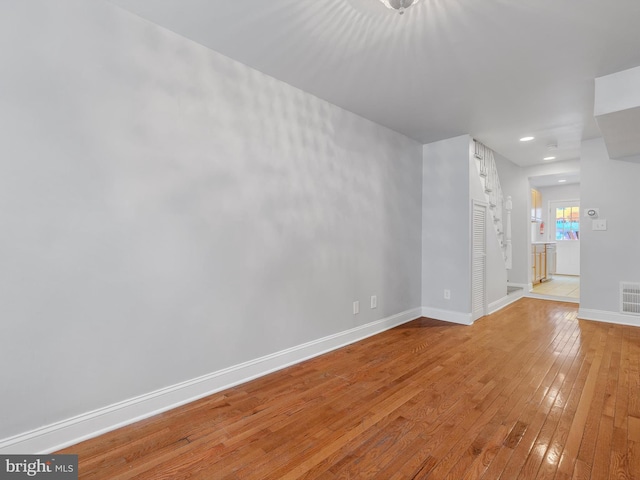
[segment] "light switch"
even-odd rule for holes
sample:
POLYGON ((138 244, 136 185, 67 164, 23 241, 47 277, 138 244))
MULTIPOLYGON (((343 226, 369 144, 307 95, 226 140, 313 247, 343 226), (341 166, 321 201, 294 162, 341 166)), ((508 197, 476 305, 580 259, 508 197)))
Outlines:
POLYGON ((607 221, 604 219, 599 219, 595 220, 592 220, 592 230, 595 231, 606 231, 607 229, 607 221))

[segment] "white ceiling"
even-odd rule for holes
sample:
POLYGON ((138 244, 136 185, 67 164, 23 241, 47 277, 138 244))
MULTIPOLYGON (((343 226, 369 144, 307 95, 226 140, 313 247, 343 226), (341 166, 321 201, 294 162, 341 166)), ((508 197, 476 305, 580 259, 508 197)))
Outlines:
POLYGON ((529 180, 531 186, 536 188, 545 187, 550 187, 555 186, 555 187, 578 184, 580 183, 580 173, 570 172, 572 173, 560 173, 530 177, 529 180), (562 183, 561 180, 565 180, 562 183))
POLYGON ((557 144, 556 161, 579 158, 580 140, 600 136, 593 116, 594 78, 640 65, 640 0, 423 0, 401 16, 374 0, 110 0, 138 15, 243 63, 344 108, 424 143, 468 133, 522 167, 541 163, 550 143, 557 144), (517 139, 525 135, 535 135, 535 140, 524 145, 517 139))

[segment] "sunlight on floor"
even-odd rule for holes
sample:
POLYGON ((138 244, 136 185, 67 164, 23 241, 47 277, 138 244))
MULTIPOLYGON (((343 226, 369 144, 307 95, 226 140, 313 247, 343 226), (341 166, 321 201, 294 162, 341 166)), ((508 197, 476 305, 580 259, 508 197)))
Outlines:
POLYGON ((533 285, 533 293, 544 295, 559 296, 580 299, 580 276, 554 275, 552 279, 548 281, 533 285))

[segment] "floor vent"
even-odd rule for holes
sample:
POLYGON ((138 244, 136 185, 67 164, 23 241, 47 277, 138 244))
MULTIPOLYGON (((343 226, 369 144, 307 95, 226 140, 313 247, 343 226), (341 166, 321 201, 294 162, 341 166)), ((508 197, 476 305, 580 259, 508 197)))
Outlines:
POLYGON ((640 315, 640 283, 625 282, 621 282, 620 287, 620 311, 627 314, 640 315))

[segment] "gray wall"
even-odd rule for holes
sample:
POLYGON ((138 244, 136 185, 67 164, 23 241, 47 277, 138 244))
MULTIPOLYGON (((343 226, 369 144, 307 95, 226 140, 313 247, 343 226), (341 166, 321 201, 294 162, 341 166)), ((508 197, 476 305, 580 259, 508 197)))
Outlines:
POLYGON ((530 233, 529 188, 529 182, 523 168, 516 165, 504 157, 496 153, 495 159, 505 200, 507 196, 511 196, 513 205, 511 220, 512 226, 512 268, 507 271, 508 282, 524 285, 529 282, 529 242, 528 238, 530 233))
MULTIPOLYGON (((420 306, 422 145, 284 84, 101 1, 63 0, 57 2, 6 0, 0 15, 0 47, 3 73, 0 77, 0 265, 1 366, 0 439, 315 339, 420 306), (352 315, 352 301, 359 299, 365 307, 370 295, 377 295, 379 308, 352 315)), ((469 269, 465 257, 456 268, 469 269)))
MULTIPOLYGON (((470 214, 472 201, 476 200, 488 204, 473 156, 474 146, 472 139, 468 134, 429 144, 424 145, 422 220, 423 224, 422 239, 422 305, 428 308, 442 310, 443 319, 452 321, 465 320, 463 316, 449 316, 447 312, 471 314, 471 221, 470 214), (451 291, 451 299, 444 299, 444 289, 451 291)), ((487 207, 487 227, 486 296, 488 305, 506 296, 506 272, 504 260, 490 212, 487 207)))
POLYGON ((635 162, 609 159, 603 139, 582 142, 581 201, 581 209, 592 208, 599 208, 599 219, 607 219, 607 231, 592 231, 590 221, 583 219, 581 230, 581 309, 589 309, 610 312, 619 312, 619 281, 640 282, 640 222, 638 218, 638 183, 640 179, 640 157, 635 162))
POLYGON ((471 312, 470 283, 470 246, 469 143, 471 139, 466 135, 424 145, 422 219, 422 306, 457 312, 466 313, 471 312), (451 299, 446 301, 443 297, 444 288, 451 290, 451 299))
MULTIPOLYGON (((501 299, 507 295, 507 272, 503 253, 493 219, 493 210, 489 207, 488 202, 475 157, 475 145, 472 139, 470 139, 468 156, 469 160, 469 180, 470 184, 469 193, 472 201, 478 201, 487 205, 486 244, 485 283, 486 300, 487 306, 501 299)), ((469 237, 472 238, 472 221, 470 225, 469 237)), ((470 249, 472 242, 470 239, 470 249)))

